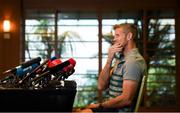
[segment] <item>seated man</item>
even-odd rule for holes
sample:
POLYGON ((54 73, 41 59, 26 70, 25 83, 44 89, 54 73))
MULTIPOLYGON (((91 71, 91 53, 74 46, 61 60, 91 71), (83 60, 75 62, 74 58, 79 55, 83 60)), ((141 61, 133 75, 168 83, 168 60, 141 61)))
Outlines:
POLYGON ((134 109, 136 102, 139 89, 142 78, 146 73, 146 64, 144 59, 140 54, 136 46, 135 40, 136 36, 137 29, 135 25, 131 24, 119 24, 121 25, 116 25, 114 26, 115 34, 113 41, 113 45, 109 48, 107 61, 106 62, 105 66, 101 72, 98 79, 98 90, 102 91, 108 88, 109 88, 109 99, 101 103, 92 104, 88 105, 85 109, 79 111, 84 112, 129 112, 134 111, 134 109), (116 54, 119 54, 119 57, 115 59, 115 63, 112 69, 112 63, 114 60, 116 54))

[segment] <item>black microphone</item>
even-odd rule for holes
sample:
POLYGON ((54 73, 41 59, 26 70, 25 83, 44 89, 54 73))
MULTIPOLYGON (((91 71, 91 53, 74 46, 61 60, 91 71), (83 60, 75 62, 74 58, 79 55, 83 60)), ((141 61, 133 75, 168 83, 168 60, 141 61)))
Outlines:
POLYGON ((38 72, 40 71, 38 70, 43 71, 42 67, 50 62, 51 62, 56 59, 57 59, 55 56, 51 58, 46 60, 37 67, 30 73, 27 74, 23 79, 19 81, 18 85, 22 84, 23 82, 24 84, 24 80, 25 81, 30 77, 34 75, 38 72))
POLYGON ((21 70, 23 70, 28 67, 31 66, 33 66, 33 68, 37 66, 39 64, 40 64, 41 58, 39 57, 32 59, 28 61, 22 63, 21 65, 14 68, 8 70, 2 73, 5 74, 10 73, 17 74, 15 73, 19 74, 16 72, 24 72, 21 70), (36 63, 37 65, 35 65, 36 63))
POLYGON ((64 68, 63 70, 56 74, 58 76, 54 78, 57 80, 59 80, 64 79, 62 80, 66 79, 75 72, 74 66, 76 65, 71 64, 65 67, 64 68))
POLYGON ((30 60, 22 63, 21 62, 21 67, 24 68, 25 68, 32 65, 33 64, 38 63, 42 60, 41 59, 40 57, 37 57, 30 60))

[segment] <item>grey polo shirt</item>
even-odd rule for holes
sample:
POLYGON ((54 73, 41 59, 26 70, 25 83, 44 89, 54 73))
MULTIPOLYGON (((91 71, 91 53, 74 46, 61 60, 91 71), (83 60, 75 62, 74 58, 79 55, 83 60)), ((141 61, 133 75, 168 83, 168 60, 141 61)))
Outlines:
MULTIPOLYGON (((140 54, 137 48, 134 48, 127 54, 125 58, 123 57, 117 60, 119 60, 119 62, 115 67, 113 71, 112 76, 110 77, 109 94, 110 98, 114 98, 122 94, 122 88, 123 80, 133 80, 138 82, 138 84, 140 84, 142 77, 142 76, 146 74, 146 64, 144 59, 140 54)), ((132 111, 132 107, 128 106, 121 109, 118 110, 120 111, 132 111)))

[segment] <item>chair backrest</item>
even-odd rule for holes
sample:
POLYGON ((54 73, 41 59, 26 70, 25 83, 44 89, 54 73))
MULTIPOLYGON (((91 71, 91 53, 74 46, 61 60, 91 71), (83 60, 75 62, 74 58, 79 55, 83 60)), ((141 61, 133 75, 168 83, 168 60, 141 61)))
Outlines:
POLYGON ((144 75, 142 79, 139 91, 138 96, 135 107, 134 112, 138 112, 138 110, 142 100, 143 94, 144 89, 146 80, 146 75, 144 75))

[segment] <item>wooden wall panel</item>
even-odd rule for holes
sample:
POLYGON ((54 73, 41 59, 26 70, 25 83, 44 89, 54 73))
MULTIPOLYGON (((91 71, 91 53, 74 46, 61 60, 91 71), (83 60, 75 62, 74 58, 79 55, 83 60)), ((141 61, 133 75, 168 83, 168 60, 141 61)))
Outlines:
POLYGON ((177 6, 177 0, 24 0, 24 8, 30 9, 28 8, 35 9, 47 9, 45 8, 52 9, 59 9, 64 10, 62 9, 69 10, 118 10, 116 9, 122 10, 126 9, 127 10, 146 9, 169 9, 173 8, 177 6))
POLYGON ((20 54, 20 27, 21 9, 21 0, 0 0, 0 27, 1 25, 0 32, 0 74, 3 71, 13 67, 19 64, 20 54), (9 19, 11 22, 11 28, 12 28, 10 32, 10 39, 5 39, 4 36, 2 29, 2 24, 4 19, 9 19))

